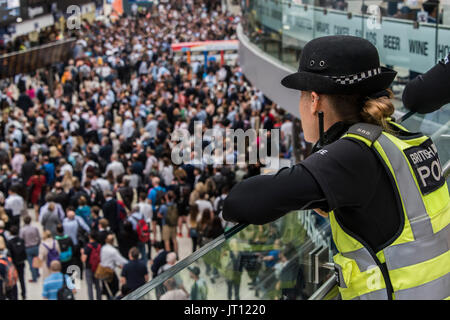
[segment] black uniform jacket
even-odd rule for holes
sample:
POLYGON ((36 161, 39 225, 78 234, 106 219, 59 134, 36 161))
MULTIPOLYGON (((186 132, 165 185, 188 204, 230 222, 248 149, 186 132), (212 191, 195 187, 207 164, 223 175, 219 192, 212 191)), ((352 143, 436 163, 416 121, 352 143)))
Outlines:
POLYGON ((338 220, 343 227, 363 240, 373 249, 377 251, 392 242, 401 231, 400 225, 402 220, 398 196, 395 192, 390 179, 381 162, 373 151, 366 145, 358 140, 349 138, 339 139, 348 129, 348 125, 338 121, 325 134, 325 147, 311 155, 300 163, 290 168, 283 168, 274 175, 261 175, 244 180, 234 187, 225 201, 223 216, 225 220, 259 225, 268 223, 276 220, 292 210, 318 208, 327 212, 334 210, 338 220))

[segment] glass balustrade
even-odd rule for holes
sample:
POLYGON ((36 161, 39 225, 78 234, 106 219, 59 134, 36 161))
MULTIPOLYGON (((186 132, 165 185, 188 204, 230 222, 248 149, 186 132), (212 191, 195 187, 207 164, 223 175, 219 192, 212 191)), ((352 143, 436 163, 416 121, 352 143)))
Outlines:
MULTIPOLYGON (((290 213, 276 221, 262 226, 239 226, 204 246, 187 258, 179 262, 144 286, 129 295, 126 299, 156 300, 177 296, 169 291, 178 290, 178 295, 185 291, 191 300, 278 300, 282 299, 295 300, 307 300, 326 283, 332 286, 325 292, 334 287, 334 269, 330 263, 334 250, 329 225, 324 219, 309 210, 290 213)), ((331 291, 329 298, 336 298, 337 292, 333 295, 331 291)))

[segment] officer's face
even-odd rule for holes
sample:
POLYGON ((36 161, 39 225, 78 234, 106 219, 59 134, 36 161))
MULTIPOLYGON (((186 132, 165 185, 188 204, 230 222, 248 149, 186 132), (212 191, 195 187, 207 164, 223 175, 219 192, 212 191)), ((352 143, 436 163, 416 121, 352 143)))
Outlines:
POLYGON ((316 118, 312 109, 313 107, 311 92, 303 91, 301 93, 299 105, 300 113, 300 118, 302 123, 302 127, 304 132, 304 137, 307 142, 314 143, 319 139, 318 127, 316 122, 316 118))

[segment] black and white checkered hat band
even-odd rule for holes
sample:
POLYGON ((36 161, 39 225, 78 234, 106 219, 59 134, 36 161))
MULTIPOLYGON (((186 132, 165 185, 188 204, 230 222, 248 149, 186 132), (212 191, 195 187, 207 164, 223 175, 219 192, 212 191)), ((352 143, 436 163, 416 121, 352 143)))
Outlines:
POLYGON ((381 68, 376 68, 371 70, 363 72, 358 74, 341 76, 328 76, 332 79, 338 84, 347 85, 359 82, 363 80, 379 74, 381 73, 381 68))

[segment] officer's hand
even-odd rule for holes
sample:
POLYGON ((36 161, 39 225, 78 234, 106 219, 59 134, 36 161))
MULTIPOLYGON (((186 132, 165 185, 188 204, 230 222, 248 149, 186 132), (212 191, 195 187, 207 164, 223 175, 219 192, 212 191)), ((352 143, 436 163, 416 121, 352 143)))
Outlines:
POLYGON ((318 209, 313 209, 316 213, 325 218, 328 218, 329 214, 326 212, 322 210, 317 208, 318 209))

